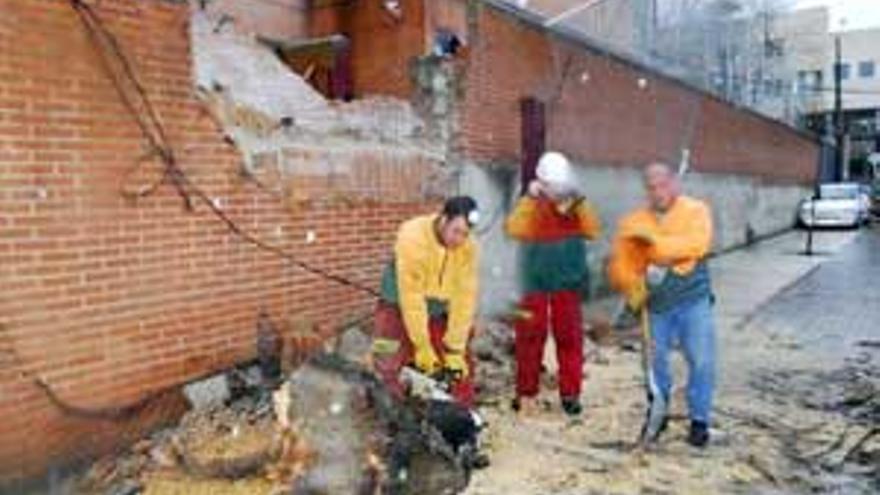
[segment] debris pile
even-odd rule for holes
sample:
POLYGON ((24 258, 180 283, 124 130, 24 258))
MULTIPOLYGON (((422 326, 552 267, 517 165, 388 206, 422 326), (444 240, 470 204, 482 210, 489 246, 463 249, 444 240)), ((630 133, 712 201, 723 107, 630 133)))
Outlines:
POLYGON ((336 493, 369 494, 451 494, 460 492, 468 485, 472 466, 465 455, 470 451, 453 442, 444 426, 455 423, 456 408, 410 398, 404 401, 395 400, 360 360, 369 348, 369 339, 355 329, 337 338, 335 352, 317 352, 294 370, 276 389, 257 363, 243 366, 188 386, 185 392, 194 406, 175 427, 159 431, 138 442, 122 455, 105 458, 94 464, 77 482, 78 494, 124 495, 147 494, 317 494, 336 493))
POLYGON ((770 418, 758 422, 782 442, 782 454, 794 464, 797 479, 813 488, 824 490, 837 479, 864 479, 876 489, 880 489, 880 368, 868 353, 863 355, 834 370, 795 370, 756 374, 751 384, 772 407, 793 407, 799 410, 798 414, 788 413, 787 417, 803 420, 794 425, 770 418))
POLYGON ((474 357, 478 362, 476 366, 476 381, 479 400, 484 404, 497 402, 498 398, 513 391, 514 337, 514 330, 503 322, 490 321, 477 333, 471 345, 474 357))

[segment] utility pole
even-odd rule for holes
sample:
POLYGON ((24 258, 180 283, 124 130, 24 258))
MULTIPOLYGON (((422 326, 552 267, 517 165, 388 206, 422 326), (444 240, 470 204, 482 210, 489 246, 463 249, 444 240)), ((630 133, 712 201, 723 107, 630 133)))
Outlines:
POLYGON ((837 182, 842 179, 844 163, 844 126, 842 104, 842 77, 843 67, 841 57, 841 40, 839 32, 835 37, 835 57, 834 72, 835 80, 834 121, 835 143, 835 165, 834 177, 837 182))

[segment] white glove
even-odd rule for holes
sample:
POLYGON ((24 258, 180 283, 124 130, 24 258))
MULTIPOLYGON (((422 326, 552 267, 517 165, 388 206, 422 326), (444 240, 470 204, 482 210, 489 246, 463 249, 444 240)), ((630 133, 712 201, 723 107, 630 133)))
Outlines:
POLYGON ((646 275, 646 282, 649 287, 657 287, 661 285, 665 279, 669 269, 666 267, 653 264, 649 264, 647 268, 646 275))

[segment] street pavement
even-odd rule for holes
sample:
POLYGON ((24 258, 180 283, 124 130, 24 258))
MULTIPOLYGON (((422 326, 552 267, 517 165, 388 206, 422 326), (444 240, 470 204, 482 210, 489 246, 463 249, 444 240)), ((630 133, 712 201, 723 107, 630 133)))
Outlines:
POLYGON ((799 346, 814 348, 822 351, 816 353, 820 363, 824 366, 840 365, 846 358, 880 346, 880 228, 863 230, 857 237, 794 284, 773 297, 751 320, 750 328, 765 328, 799 346))
MULTIPOLYGON (((640 453, 627 450, 639 431, 644 412, 644 388, 638 354, 614 347, 591 352, 583 392, 585 411, 582 421, 570 424, 559 409, 555 390, 550 383, 540 397, 546 408, 533 416, 518 418, 501 401, 484 411, 489 419, 488 447, 493 463, 489 469, 475 473, 469 495, 569 493, 585 494, 686 493, 798 493, 805 489, 825 493, 846 486, 844 493, 864 493, 863 486, 848 479, 834 485, 790 465, 791 445, 802 445, 778 425, 797 426, 828 425, 804 437, 814 449, 833 441, 847 419, 833 412, 813 411, 803 415, 798 396, 778 401, 756 390, 754 383, 770 376, 788 377, 807 367, 821 367, 820 347, 808 345, 809 339, 833 334, 848 344, 834 353, 838 360, 858 341, 871 336, 870 322, 880 307, 862 288, 880 268, 877 258, 878 231, 818 231, 814 237, 815 256, 803 256, 806 232, 794 231, 711 259, 720 358, 714 439, 704 452, 690 448, 685 441, 687 424, 683 390, 686 380, 682 359, 673 359, 676 378, 671 411, 675 419, 654 452, 640 453), (840 336, 856 325, 861 329, 844 338, 840 336), (869 310, 859 305, 858 300, 875 306, 869 310), (845 285, 843 292, 827 295, 845 285)), ((605 299, 586 307, 587 319, 611 313, 617 302, 605 299)), ((552 374, 555 365, 550 344, 544 360, 552 374)))

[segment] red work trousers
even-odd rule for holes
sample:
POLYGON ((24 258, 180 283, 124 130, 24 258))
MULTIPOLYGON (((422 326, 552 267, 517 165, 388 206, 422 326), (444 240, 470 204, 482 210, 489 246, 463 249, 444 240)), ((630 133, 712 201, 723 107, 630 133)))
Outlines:
MULTIPOLYGON (((375 312, 373 337, 374 341, 373 366, 380 378, 395 396, 402 398, 405 391, 399 377, 400 371, 403 366, 413 363, 414 351, 412 343, 406 331, 399 307, 380 301, 375 312), (376 345, 377 340, 386 345, 376 345)), ((472 408, 475 397, 475 387, 473 379, 475 371, 469 343, 466 349, 466 358, 469 372, 467 376, 458 380, 452 385, 451 394, 462 405, 472 408)), ((431 317, 429 321, 429 331, 433 349, 442 362, 445 354, 443 339, 447 324, 446 318, 431 317)))
POLYGON ((559 366, 559 395, 564 398, 579 398, 583 372, 583 339, 582 318, 579 295, 574 291, 557 291, 532 293, 525 295, 520 307, 529 312, 529 317, 520 319, 515 326, 516 382, 517 397, 533 397, 539 393, 539 382, 545 343, 548 335, 548 326, 552 328, 559 366))

